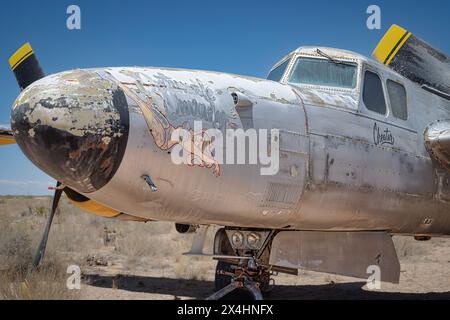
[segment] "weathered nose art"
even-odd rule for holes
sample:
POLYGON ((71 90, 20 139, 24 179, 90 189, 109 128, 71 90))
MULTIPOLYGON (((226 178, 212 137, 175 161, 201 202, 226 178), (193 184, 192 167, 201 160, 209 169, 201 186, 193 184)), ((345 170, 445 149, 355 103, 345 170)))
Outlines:
POLYGON ((158 148, 164 151, 170 151, 175 145, 179 144, 188 155, 185 160, 188 165, 197 165, 201 167, 212 168, 216 177, 220 176, 220 165, 214 158, 206 156, 205 148, 211 148, 212 142, 207 137, 206 129, 195 130, 189 129, 189 139, 181 140, 172 139, 176 132, 185 128, 173 126, 167 119, 163 112, 159 111, 155 104, 155 100, 160 101, 165 112, 164 102, 162 97, 150 98, 146 101, 142 99, 131 89, 124 85, 119 85, 131 100, 132 99, 140 108, 143 114, 150 132, 158 148), (205 141, 209 142, 205 146, 205 141))
POLYGON ((124 92, 112 82, 99 76, 96 72, 78 70, 53 75, 36 82, 23 91, 16 101, 12 113, 12 129, 17 142, 23 151, 32 162, 52 177, 80 192, 87 193, 95 191, 102 187, 112 178, 120 164, 127 144, 129 125, 129 118, 127 102, 124 92))
MULTIPOLYGON (((167 115, 170 111, 162 94, 152 90, 144 88, 144 85, 137 79, 131 84, 121 82, 110 74, 102 73, 106 77, 111 77, 125 93, 127 97, 133 101, 138 106, 144 117, 151 135, 157 147, 164 151, 170 151, 175 145, 179 145, 183 150, 185 157, 184 161, 186 165, 203 167, 212 169, 215 176, 219 177, 221 174, 220 164, 215 160, 213 156, 209 156, 214 148, 213 143, 204 128, 192 128, 187 117, 181 118, 185 122, 174 124, 169 121, 167 115), (180 136, 181 130, 186 130, 189 134, 187 139, 174 139, 175 136, 180 136)), ((203 98, 200 93, 196 98, 203 98)), ((193 117, 196 111, 191 110, 193 117)), ((209 109, 214 110, 214 104, 209 109)), ((197 105, 200 103, 194 100, 197 105)))

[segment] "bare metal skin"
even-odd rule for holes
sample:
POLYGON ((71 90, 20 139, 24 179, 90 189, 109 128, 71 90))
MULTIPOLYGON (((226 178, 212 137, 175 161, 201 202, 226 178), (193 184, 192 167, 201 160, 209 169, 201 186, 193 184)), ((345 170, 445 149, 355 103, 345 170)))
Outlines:
MULTIPOLYGON (((46 77, 29 86, 17 99, 13 112, 13 130, 19 106, 27 104, 31 111, 23 121, 32 122, 33 127, 46 125, 71 135, 87 135, 96 127, 105 128, 95 133, 106 149, 112 138, 127 134, 126 147, 114 173, 104 185, 97 188, 80 188, 85 184, 53 175, 75 190, 113 209, 138 217, 182 223, 279 229, 342 231, 381 230, 391 233, 430 235, 450 235, 450 188, 445 182, 449 174, 432 159, 425 145, 424 134, 431 123, 449 118, 448 101, 421 89, 415 84, 384 66, 348 51, 320 48, 334 58, 359 64, 356 89, 349 89, 290 84, 285 76, 279 82, 214 72, 160 68, 114 68, 71 71, 46 77), (174 129, 184 126, 192 127, 193 120, 201 120, 205 128, 232 129, 249 128, 280 129, 280 171, 274 176, 260 176, 260 165, 215 164, 207 161, 202 165, 175 165, 171 160, 170 136, 174 129), (394 118, 389 110, 385 116, 367 110, 362 100, 363 70, 373 70, 385 81, 389 79, 400 82, 407 88, 408 120, 394 118), (65 121, 52 121, 52 111, 40 103, 49 96, 48 91, 38 89, 51 85, 57 90, 49 94, 70 97, 63 112, 65 121), (123 93, 129 114, 129 128, 120 129, 120 115, 110 107, 115 91, 123 93), (244 94, 251 101, 249 109, 235 107, 232 93, 244 94), (159 189, 153 193, 141 175, 149 175, 159 189), (92 85, 80 86, 77 80, 88 75, 92 85), (118 122, 110 127, 111 119, 118 122)), ((306 56, 317 57, 316 48, 302 47, 291 53, 289 57, 306 56)), ((20 132, 21 139, 29 139, 24 145, 36 140, 36 132, 20 132)), ((76 164, 82 167, 96 160, 89 157, 76 164)), ((35 160, 51 176, 53 171, 35 160)), ((37 156, 29 151, 27 155, 32 159, 37 156)), ((285 74, 290 73, 292 61, 285 74)))
MULTIPOLYGON (((24 153, 33 163, 58 181, 51 213, 33 266, 37 267, 43 256, 52 218, 62 192, 84 209, 106 217, 139 221, 158 220, 176 222, 179 232, 196 232, 189 255, 205 255, 203 248, 209 226, 223 227, 216 231, 212 255, 218 260, 215 283, 217 291, 211 298, 218 298, 236 289, 246 288, 257 300, 269 285, 273 271, 297 274, 299 268, 363 278, 371 274, 381 281, 399 283, 400 267, 391 234, 414 235, 417 240, 450 235, 450 107, 446 92, 438 89, 446 85, 444 76, 422 73, 406 58, 419 47, 412 36, 399 52, 390 68, 352 52, 328 48, 301 47, 280 60, 270 72, 275 81, 215 72, 164 68, 111 68, 75 70, 44 77, 42 73, 25 72, 39 68, 35 55, 14 72, 24 89, 14 104, 11 116, 11 131, 0 132, 4 144, 14 138, 24 153), (239 129, 244 134, 267 132, 247 144, 246 157, 251 158, 250 148, 263 145, 267 138, 266 155, 278 160, 276 168, 264 161, 242 164, 219 161, 214 155, 235 153, 240 147, 223 145, 220 151, 216 140, 202 140, 211 137, 212 128, 225 137, 239 129), (176 165, 174 158, 179 150, 185 152, 189 161, 176 165), (188 132, 183 139, 174 138, 178 132, 188 132)), ((375 57, 381 61, 395 54, 384 45, 378 45, 375 57)), ((434 56, 423 55, 421 70, 436 65, 434 56)), ((394 26, 388 33, 397 35, 400 40, 409 34, 406 30, 394 26)), ((383 39, 395 49, 398 44, 389 37, 383 39)))

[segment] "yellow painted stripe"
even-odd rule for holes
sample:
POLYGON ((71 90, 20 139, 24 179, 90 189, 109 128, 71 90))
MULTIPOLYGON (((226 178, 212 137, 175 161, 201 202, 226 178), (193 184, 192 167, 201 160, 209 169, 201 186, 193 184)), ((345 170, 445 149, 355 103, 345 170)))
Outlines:
MULTIPOLYGON (((403 36, 407 33, 407 30, 399 26, 394 24, 390 28, 383 37, 380 41, 372 54, 379 62, 384 63, 397 45, 401 41, 403 36)), ((393 53, 391 56, 395 56, 393 53)))
POLYGON ((387 65, 389 65, 391 61, 396 55, 401 48, 402 48, 405 43, 409 38, 409 37, 413 34, 409 32, 400 43, 399 43, 394 52, 393 52, 385 63, 387 65))
POLYGON ((0 145, 2 145, 15 144, 16 142, 14 138, 13 137, 5 136, 0 136, 0 145))
POLYGON ((115 210, 98 203, 92 200, 90 200, 82 202, 78 202, 71 200, 71 202, 82 210, 99 216, 110 218, 115 217, 121 214, 121 213, 115 210))
POLYGON ((9 64, 12 70, 16 69, 18 65, 25 60, 30 56, 33 54, 33 50, 30 44, 29 43, 25 43, 22 47, 17 50, 9 59, 9 64))

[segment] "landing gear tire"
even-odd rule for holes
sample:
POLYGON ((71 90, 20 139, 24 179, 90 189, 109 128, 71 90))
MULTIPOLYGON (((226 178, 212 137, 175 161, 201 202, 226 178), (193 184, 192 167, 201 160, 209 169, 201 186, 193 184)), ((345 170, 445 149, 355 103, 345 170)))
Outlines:
MULTIPOLYGON (((218 291, 224 288, 230 284, 232 280, 232 276, 225 274, 221 274, 221 272, 233 273, 234 271, 231 264, 223 261, 218 261, 216 268, 215 281, 215 290, 218 291)), ((226 300, 252 300, 255 298, 252 294, 248 289, 244 288, 238 288, 228 294, 221 299, 226 300)), ((263 283, 260 286, 261 293, 265 296, 269 294, 269 282, 263 283)))

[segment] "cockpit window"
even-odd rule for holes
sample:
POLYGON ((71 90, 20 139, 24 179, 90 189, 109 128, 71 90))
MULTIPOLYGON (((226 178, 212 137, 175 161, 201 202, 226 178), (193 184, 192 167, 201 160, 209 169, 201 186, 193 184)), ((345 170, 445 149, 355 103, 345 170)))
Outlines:
POLYGON ((342 62, 324 59, 300 57, 296 61, 292 72, 289 78, 289 83, 316 85, 323 86, 347 88, 355 88, 357 81, 357 63, 342 62))
POLYGON ((407 107, 407 96, 405 87, 401 84, 388 79, 387 82, 387 89, 391 106, 392 112, 395 118, 399 118, 403 120, 407 120, 408 116, 407 107))
POLYGON ((375 73, 370 71, 366 71, 365 74, 364 79, 363 100, 366 107, 370 110, 376 112, 380 114, 385 115, 387 110, 386 103, 384 95, 383 86, 380 77, 375 73))
POLYGON ((271 71, 267 77, 268 80, 276 81, 280 81, 290 61, 290 59, 287 59, 287 60, 271 71))

